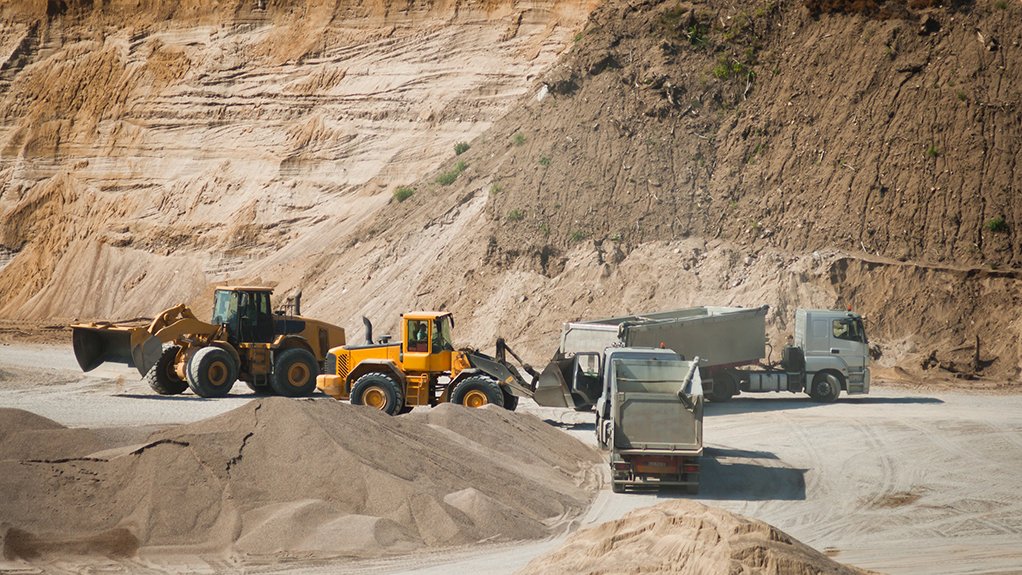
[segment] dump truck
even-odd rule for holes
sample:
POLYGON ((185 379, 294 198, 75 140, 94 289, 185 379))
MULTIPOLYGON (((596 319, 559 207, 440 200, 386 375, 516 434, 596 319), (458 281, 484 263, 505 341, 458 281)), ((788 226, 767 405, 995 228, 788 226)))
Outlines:
POLYGON ((417 406, 434 406, 440 403, 451 402, 473 407, 480 407, 491 404, 514 410, 520 397, 534 397, 539 374, 513 352, 503 339, 497 338, 495 355, 491 356, 474 349, 455 349, 452 338, 454 319, 452 313, 439 311, 415 311, 401 315, 401 339, 394 342, 389 335, 374 341, 371 321, 364 317, 366 344, 341 346, 329 350, 325 373, 317 377, 317 389, 339 400, 348 400, 355 405, 366 405, 392 415, 404 413, 417 406), (521 370, 533 377, 527 381, 521 370), (508 356, 514 358, 518 365, 511 362, 508 356))
POLYGON ((179 394, 190 388, 197 396, 209 398, 227 396, 237 380, 244 381, 252 391, 262 394, 272 393, 289 397, 306 396, 313 392, 328 350, 345 342, 344 330, 329 323, 302 317, 300 292, 284 309, 271 313, 271 287, 217 287, 214 293, 212 318, 209 322, 202 321, 184 304, 167 309, 147 324, 99 322, 72 324, 72 340, 75 356, 83 371, 88 372, 105 362, 123 363, 136 368, 155 393, 162 395, 179 394))
MULTIPOLYGON (((794 338, 783 348, 780 363, 764 365, 767 347, 765 319, 769 307, 748 308, 707 306, 563 324, 559 349, 541 376, 553 380, 560 379, 566 408, 587 409, 599 394, 592 377, 579 376, 579 365, 596 363, 606 347, 660 347, 670 349, 685 357, 701 357, 700 373, 706 398, 711 401, 725 401, 742 392, 805 392, 818 402, 834 402, 843 390, 850 394, 867 394, 870 383, 868 341, 861 316, 850 311, 796 309, 794 338)), ((547 384, 543 389, 552 394, 556 386, 547 384)))
POLYGON ((596 404, 596 434, 598 445, 610 452, 609 461, 613 492, 623 492, 629 486, 681 487, 691 494, 699 493, 699 459, 703 453, 703 395, 697 360, 685 361, 669 350, 641 348, 611 348, 606 350, 602 393, 596 404))

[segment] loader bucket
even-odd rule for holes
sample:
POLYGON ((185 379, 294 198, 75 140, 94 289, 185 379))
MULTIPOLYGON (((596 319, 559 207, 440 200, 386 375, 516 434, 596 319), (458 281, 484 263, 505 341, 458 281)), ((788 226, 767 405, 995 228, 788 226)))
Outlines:
POLYGON ((130 328, 105 325, 73 325, 72 330, 72 340, 75 356, 83 371, 88 372, 106 362, 122 363, 135 368, 144 376, 159 357, 162 347, 158 339, 151 337, 146 329, 141 327, 130 328))
MULTIPOLYGON (((542 372, 538 380, 533 399, 541 406, 570 408, 574 408, 574 402, 571 396, 570 386, 565 379, 562 363, 566 362, 570 365, 574 365, 572 359, 557 361, 551 361, 542 372)), ((569 368, 568 373, 571 373, 569 368)))

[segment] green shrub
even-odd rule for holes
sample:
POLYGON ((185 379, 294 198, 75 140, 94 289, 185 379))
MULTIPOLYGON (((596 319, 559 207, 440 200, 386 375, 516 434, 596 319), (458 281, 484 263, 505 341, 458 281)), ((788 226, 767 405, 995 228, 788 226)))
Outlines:
POLYGON ((524 211, 517 209, 512 209, 507 215, 507 220, 511 222, 518 222, 524 219, 525 215, 524 211))
POLYGON ((402 202, 406 200, 412 196, 415 191, 413 188, 405 186, 401 186, 394 191, 393 196, 398 202, 402 202))
POLYGON ((712 75, 718 79, 725 80, 735 77, 747 76, 751 78, 754 74, 749 66, 734 58, 723 56, 718 59, 712 70, 712 75))
POLYGON ((539 160, 539 164, 544 167, 549 167, 551 163, 551 161, 550 157, 546 156, 541 156, 539 160))
POLYGON ((999 217, 990 220, 985 224, 985 228, 990 231, 996 233, 1006 233, 1009 228, 1007 223, 1004 218, 999 216, 999 217))
POLYGON ((941 152, 936 146, 935 144, 931 144, 927 149, 926 154, 931 158, 935 158, 939 156, 941 152))
POLYGON ((512 138, 512 140, 515 146, 523 146, 526 141, 525 135, 520 133, 516 133, 512 138))
POLYGON ((460 155, 470 149, 470 145, 466 142, 460 142, 454 145, 454 150, 456 155, 460 155))
POLYGON ((570 234, 569 239, 572 242, 577 242, 585 240, 588 236, 588 233, 582 230, 575 230, 570 234))
POLYGON ((440 185, 446 186, 451 184, 456 181, 459 175, 467 168, 467 164, 463 161, 459 161, 451 170, 441 173, 436 180, 440 185))

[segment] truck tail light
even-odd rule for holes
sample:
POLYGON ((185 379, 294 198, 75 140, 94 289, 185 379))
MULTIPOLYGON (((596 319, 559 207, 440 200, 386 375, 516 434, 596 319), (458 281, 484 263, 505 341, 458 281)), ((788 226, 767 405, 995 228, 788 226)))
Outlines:
POLYGON ((627 471, 631 469, 631 464, 627 462, 614 462, 613 465, 614 470, 621 471, 627 471))
POLYGON ((699 473, 699 464, 685 464, 683 467, 683 471, 686 473, 699 473))

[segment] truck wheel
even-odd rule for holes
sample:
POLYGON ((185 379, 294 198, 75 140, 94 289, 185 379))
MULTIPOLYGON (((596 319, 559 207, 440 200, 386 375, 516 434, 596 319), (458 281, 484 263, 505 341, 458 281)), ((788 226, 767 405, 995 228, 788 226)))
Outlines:
POLYGON ((190 359, 187 366, 188 385, 196 395, 206 398, 216 398, 228 395, 236 380, 238 368, 230 354, 222 348, 210 346, 198 350, 190 359))
POLYGON ((451 395, 451 402, 469 407, 476 408, 491 404, 504 407, 504 394, 495 380, 482 376, 471 376, 459 383, 451 395))
POLYGON ((163 350, 157 362, 144 377, 144 381, 159 395, 174 395, 182 393, 188 388, 188 383, 179 379, 174 369, 177 356, 180 350, 180 346, 171 346, 163 350))
POLYGON ((705 397, 706 399, 714 403, 722 403, 730 401, 733 397, 733 393, 729 390, 720 392, 714 391, 706 392, 705 397))
POLYGON ((397 415, 403 410, 404 404, 403 395, 398 384, 391 376, 381 373, 369 373, 358 378, 351 389, 350 401, 352 405, 365 405, 384 412, 390 415, 397 415))
POLYGON ((271 389, 279 395, 286 397, 299 397, 311 395, 315 388, 319 366, 311 352, 301 348, 292 348, 281 352, 276 358, 270 383, 271 389))
POLYGON ((612 481, 612 491, 615 493, 625 493, 625 485, 622 483, 616 481, 612 481))
POLYGON ((502 393, 503 397, 503 406, 506 410, 511 411, 515 411, 518 405, 519 399, 518 397, 508 392, 505 388, 501 388, 502 393))
POLYGON ((824 372, 816 374, 813 380, 812 388, 809 394, 814 401, 825 403, 830 403, 836 401, 840 395, 841 389, 841 383, 840 376, 832 373, 824 372))
POLYGON ((699 492, 698 474, 688 474, 687 480, 696 482, 693 484, 689 484, 685 486, 685 492, 690 495, 697 495, 699 492))

